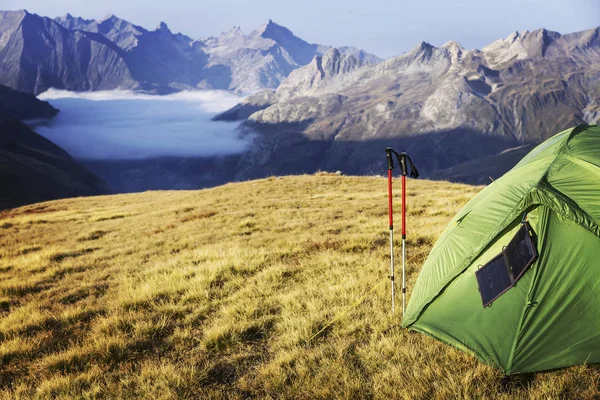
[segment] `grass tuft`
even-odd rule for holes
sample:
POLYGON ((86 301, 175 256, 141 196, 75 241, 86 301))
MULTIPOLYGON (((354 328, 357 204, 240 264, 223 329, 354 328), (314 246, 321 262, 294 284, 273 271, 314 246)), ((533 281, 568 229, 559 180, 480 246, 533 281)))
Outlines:
POLYGON ((106 235, 110 231, 98 230, 94 230, 88 234, 77 238, 77 241, 81 242, 86 241, 94 241, 99 239, 106 235))
POLYGON ((115 220, 122 219, 126 217, 126 215, 120 214, 114 214, 116 215, 100 216, 96 217, 91 220, 94 222, 99 222, 115 220))
POLYGON ((63 252, 58 252, 54 253, 49 256, 49 261, 59 263, 66 259, 67 258, 76 258, 81 256, 92 252, 96 250, 97 249, 87 248, 86 249, 76 250, 77 251, 63 252))

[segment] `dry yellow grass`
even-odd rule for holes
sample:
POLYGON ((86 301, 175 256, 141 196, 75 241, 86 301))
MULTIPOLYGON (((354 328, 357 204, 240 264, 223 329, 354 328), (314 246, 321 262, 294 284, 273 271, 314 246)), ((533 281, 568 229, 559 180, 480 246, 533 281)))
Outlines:
MULTIPOLYGON (((325 175, 273 178, 198 191, 161 192, 62 200, 6 211, 0 215, 0 387, 3 398, 397 398, 414 399, 443 398, 599 398, 599 369, 583 366, 516 378, 503 386, 502 374, 462 352, 427 337, 399 329, 400 314, 389 314, 389 286, 384 285, 309 343, 307 339, 389 273, 386 179, 371 177, 342 177, 325 175)), ((450 217, 481 188, 440 182, 409 181, 408 283, 412 286, 428 252, 450 217)))

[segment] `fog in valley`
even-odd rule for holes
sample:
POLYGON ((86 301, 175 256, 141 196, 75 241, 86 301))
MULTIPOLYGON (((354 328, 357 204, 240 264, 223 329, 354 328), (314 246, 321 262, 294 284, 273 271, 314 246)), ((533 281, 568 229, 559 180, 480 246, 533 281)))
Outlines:
POLYGON ((49 102, 61 111, 52 121, 35 126, 36 131, 64 149, 77 159, 141 159, 166 156, 183 157, 205 157, 240 153, 246 149, 251 137, 240 137, 237 123, 210 121, 213 116, 232 107, 241 101, 242 97, 223 91, 182 92, 164 96, 146 95, 129 91, 71 92, 52 89, 37 96, 49 102))

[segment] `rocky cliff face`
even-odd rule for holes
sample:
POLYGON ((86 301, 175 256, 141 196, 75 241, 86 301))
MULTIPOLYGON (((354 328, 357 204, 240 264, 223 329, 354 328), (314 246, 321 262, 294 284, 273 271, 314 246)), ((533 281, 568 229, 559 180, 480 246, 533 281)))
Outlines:
MULTIPOLYGON (((310 62, 314 56, 322 54, 328 47, 305 42, 286 28, 271 21, 247 35, 235 28, 216 37, 195 40, 180 33, 173 33, 164 22, 154 30, 148 30, 112 15, 99 21, 66 15, 53 20, 23 11, 0 11, 0 83, 26 92, 39 93, 51 87, 79 91, 113 89, 136 89, 159 93, 195 88, 232 90, 240 92, 254 92, 263 88, 275 88, 294 70, 310 62)), ((378 61, 375 56, 354 48, 344 48, 343 52, 354 53, 366 64, 378 61)))
POLYGON ((112 89, 117 87, 132 88, 136 86, 123 57, 121 49, 102 36, 94 33, 81 31, 71 31, 48 19, 22 11, 0 13, 0 83, 19 90, 35 93, 40 93, 51 87, 72 90, 91 90, 112 89))
MULTIPOLYGON (((249 97, 241 104, 216 118, 231 119, 244 119, 244 129, 259 132, 257 147, 265 159, 274 136, 295 136, 299 139, 321 143, 320 158, 315 168, 329 169, 335 168, 356 173, 382 172, 384 158, 379 154, 386 145, 395 143, 402 150, 416 152, 420 157, 424 172, 450 167, 456 163, 496 153, 519 144, 539 142, 566 128, 582 123, 592 123, 598 121, 600 98, 600 50, 599 29, 564 35, 542 29, 533 32, 515 33, 480 50, 466 50, 454 41, 439 48, 423 42, 405 54, 373 65, 361 64, 359 59, 332 51, 317 57, 308 65, 293 72, 275 91, 259 93, 249 97), (365 153, 371 150, 379 153, 378 161, 372 160, 365 153)), ((276 151, 282 154, 281 140, 276 151)))

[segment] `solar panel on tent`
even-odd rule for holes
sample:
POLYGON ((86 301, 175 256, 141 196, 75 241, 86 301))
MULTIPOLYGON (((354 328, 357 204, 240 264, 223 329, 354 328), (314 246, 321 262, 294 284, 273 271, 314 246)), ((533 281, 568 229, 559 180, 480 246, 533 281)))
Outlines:
POLYGON ((531 229, 528 223, 525 221, 507 246, 503 248, 502 252, 496 256, 478 270, 475 273, 484 308, 486 307, 511 288, 512 288, 529 267, 534 263, 538 256, 537 250, 531 234, 531 229))
POLYGON ((525 222, 511 241, 503 250, 506 260, 515 282, 521 277, 537 258, 538 254, 530 232, 530 228, 529 224, 525 222))
POLYGON ((488 306, 501 295, 512 287, 513 283, 511 278, 502 253, 495 257, 480 269, 476 271, 476 278, 478 282, 479 289, 484 307, 488 306))

